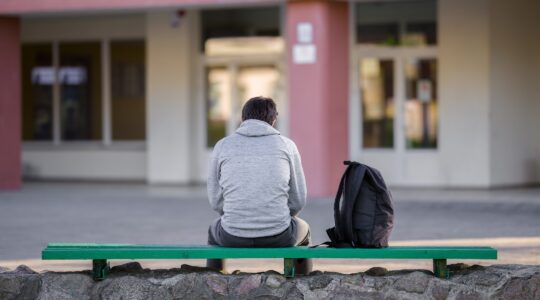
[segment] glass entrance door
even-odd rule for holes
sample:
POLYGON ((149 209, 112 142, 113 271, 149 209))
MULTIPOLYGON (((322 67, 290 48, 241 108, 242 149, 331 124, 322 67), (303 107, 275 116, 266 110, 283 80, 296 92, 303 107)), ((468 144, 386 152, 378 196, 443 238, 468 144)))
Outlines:
POLYGON ((436 160, 438 141, 438 95, 437 62, 435 49, 409 49, 386 47, 364 47, 356 50, 356 70, 353 75, 356 92, 352 97, 351 102, 351 151, 353 158, 380 169, 389 181, 395 184, 408 183, 421 176, 429 176, 431 166, 436 165, 436 160))
POLYGON ((243 106, 246 101, 253 97, 260 96, 271 97, 277 102, 278 108, 282 105, 282 92, 279 71, 275 64, 239 64, 231 63, 226 65, 212 66, 206 68, 206 114, 207 136, 206 146, 210 148, 214 146, 216 142, 227 135, 232 134, 241 123, 241 111, 243 106))

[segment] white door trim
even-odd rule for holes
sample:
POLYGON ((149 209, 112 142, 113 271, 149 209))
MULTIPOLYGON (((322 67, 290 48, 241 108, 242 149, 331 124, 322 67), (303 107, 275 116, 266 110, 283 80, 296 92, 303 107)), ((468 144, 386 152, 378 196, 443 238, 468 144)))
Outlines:
POLYGON ((417 157, 419 153, 430 155, 438 153, 438 149, 406 149, 405 138, 405 120, 404 111, 406 98, 405 91, 405 79, 404 64, 407 59, 416 58, 437 58, 437 47, 400 47, 355 45, 352 47, 350 74, 350 84, 351 88, 350 101, 350 147, 349 145, 351 159, 369 163, 371 161, 385 161, 392 166, 385 166, 393 171, 394 177, 393 182, 399 184, 407 184, 408 162, 408 157, 417 157), (395 100, 394 135, 394 147, 390 148, 364 148, 362 143, 363 139, 363 129, 360 84, 359 64, 361 60, 366 58, 388 59, 393 61, 394 75, 394 96, 395 100))

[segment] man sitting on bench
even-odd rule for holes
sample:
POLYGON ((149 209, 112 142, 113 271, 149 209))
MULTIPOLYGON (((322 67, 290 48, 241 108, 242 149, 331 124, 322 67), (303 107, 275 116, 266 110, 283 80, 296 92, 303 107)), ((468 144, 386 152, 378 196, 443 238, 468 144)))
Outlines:
MULTIPOLYGON (((307 246, 310 242, 309 225, 297 216, 306 203, 306 185, 300 155, 294 142, 283 136, 274 127, 278 113, 273 99, 262 97, 255 97, 246 102, 242 110, 242 123, 235 133, 222 139, 215 145, 209 167, 207 187, 210 204, 221 216, 209 227, 208 244, 229 247, 274 247, 307 246)), ((297 274, 308 274, 311 270, 311 259, 297 259, 295 265, 297 274)), ((223 270, 224 266, 222 260, 208 259, 207 267, 223 270)))

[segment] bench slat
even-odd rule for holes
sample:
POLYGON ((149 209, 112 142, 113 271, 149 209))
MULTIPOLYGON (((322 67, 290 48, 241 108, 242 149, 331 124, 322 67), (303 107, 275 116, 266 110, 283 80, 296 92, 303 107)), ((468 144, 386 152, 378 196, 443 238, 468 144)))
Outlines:
POLYGON ((235 258, 354 258, 377 259, 497 259, 497 250, 490 247, 431 247, 399 246, 380 249, 340 248, 316 248, 300 247, 278 248, 230 248, 210 246, 191 246, 112 244, 95 244, 51 243, 42 251, 42 258, 46 260, 59 259, 73 260, 92 259, 180 259, 235 258))

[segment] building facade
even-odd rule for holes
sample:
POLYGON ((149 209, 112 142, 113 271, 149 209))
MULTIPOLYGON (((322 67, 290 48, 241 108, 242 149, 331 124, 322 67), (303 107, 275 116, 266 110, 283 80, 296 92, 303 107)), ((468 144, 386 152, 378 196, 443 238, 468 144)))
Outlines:
POLYGON ((391 186, 489 187, 538 183, 540 179, 540 24, 536 17, 540 4, 534 0, 513 1, 495 0, 380 0, 376 1, 290 0, 152 0, 68 1, 9 0, 0 2, 0 189, 19 188, 22 178, 85 180, 133 180, 154 183, 182 184, 205 181, 207 160, 216 141, 233 132, 240 122, 240 109, 248 98, 261 95, 273 97, 279 106, 278 129, 296 142, 300 150, 311 196, 328 196, 334 193, 346 159, 357 160, 378 168, 391 186))

